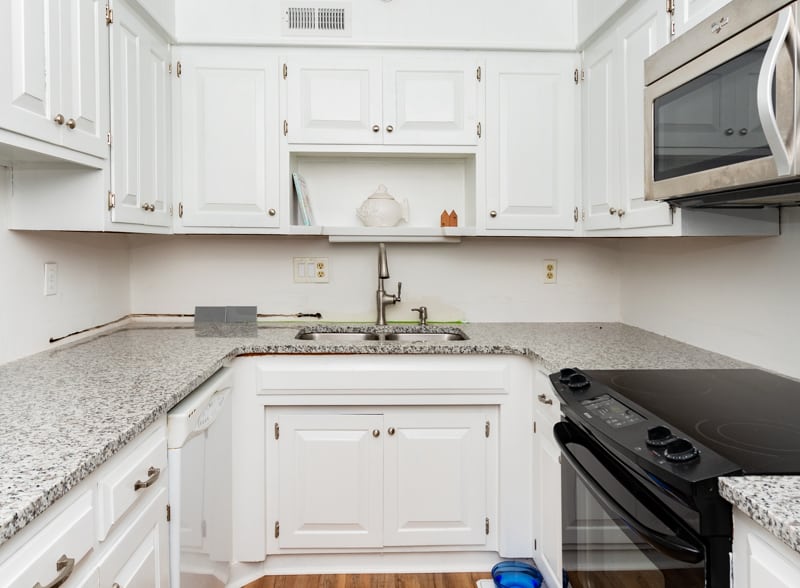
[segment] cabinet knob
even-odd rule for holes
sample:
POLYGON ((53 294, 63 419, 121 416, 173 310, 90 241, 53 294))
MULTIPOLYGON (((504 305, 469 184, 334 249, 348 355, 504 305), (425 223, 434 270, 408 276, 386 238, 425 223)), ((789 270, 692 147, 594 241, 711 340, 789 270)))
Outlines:
POLYGON ((155 205, 146 202, 142 204, 141 209, 142 207, 145 211, 154 212, 155 210, 155 205))
POLYGON ((729 128, 725 130, 725 135, 730 136, 734 134, 734 130, 733 128, 729 128))
POLYGON ((494 218, 497 217, 497 211, 493 210, 491 210, 489 214, 490 216, 490 217, 494 218))
POLYGON ((392 133, 394 129, 395 128, 391 125, 389 125, 386 127, 386 131, 389 133, 392 133))
POLYGON ((65 117, 61 114, 60 113, 55 116, 53 120, 59 125, 63 125, 65 121, 65 117))
POLYGON ((396 431, 394 427, 389 427, 387 431, 390 436, 392 436, 394 435, 396 431))
POLYGON ((609 213, 610 215, 614 215, 617 214, 617 209, 613 207, 610 207, 609 209, 609 213))
POLYGON ((372 126, 372 131, 376 133, 378 133, 380 130, 380 126, 376 124, 372 126))
POLYGON ((271 216, 275 216, 276 214, 276 209, 272 208, 271 207, 268 211, 268 215, 271 216))
POLYGON ((739 134, 743 136, 746 136, 748 133, 749 132, 747 128, 742 128, 739 130, 739 134))
POLYGON ((620 218, 624 216, 625 214, 625 210, 623 209, 619 209, 617 212, 617 214, 620 218))
POLYGON ((377 438, 378 437, 380 436, 380 430, 378 429, 373 429, 372 432, 373 437, 377 438))
POLYGON ((76 125, 76 121, 73 119, 71 118, 66 121, 66 126, 71 129, 75 129, 76 125))

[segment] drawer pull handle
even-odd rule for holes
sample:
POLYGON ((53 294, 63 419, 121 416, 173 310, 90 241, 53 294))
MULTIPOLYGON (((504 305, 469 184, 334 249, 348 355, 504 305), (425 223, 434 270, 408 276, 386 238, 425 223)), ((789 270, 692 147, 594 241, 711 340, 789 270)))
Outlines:
POLYGON ((539 394, 537 398, 542 403, 547 405, 551 405, 553 404, 553 400, 549 398, 544 394, 539 394))
POLYGON ((159 477, 160 473, 160 469, 152 466, 148 469, 147 473, 149 477, 146 481, 137 480, 134 485, 134 491, 137 491, 141 489, 148 488, 156 482, 159 477))
POLYGON ((33 588, 57 588, 63 585, 68 579, 74 570, 75 562, 75 558, 69 558, 64 554, 56 561, 56 569, 59 573, 57 577, 50 583, 45 586, 38 582, 34 586, 33 588))

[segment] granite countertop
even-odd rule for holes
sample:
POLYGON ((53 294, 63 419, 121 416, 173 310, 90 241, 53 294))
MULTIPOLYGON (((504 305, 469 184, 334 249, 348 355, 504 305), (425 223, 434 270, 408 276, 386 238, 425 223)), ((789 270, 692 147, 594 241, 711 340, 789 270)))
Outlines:
POLYGON ((623 324, 613 323, 483 323, 458 325, 469 337, 468 341, 448 342, 405 343, 374 341, 334 343, 294 340, 297 329, 309 324, 268 324, 195 328, 191 324, 133 323, 117 329, 0 366, 0 457, 4 466, 0 472, 0 544, 6 541, 213 374, 228 360, 240 354, 295 354, 312 353, 385 354, 503 354, 528 356, 548 372, 570 365, 586 369, 649 368, 735 368, 750 367, 736 360, 623 324))

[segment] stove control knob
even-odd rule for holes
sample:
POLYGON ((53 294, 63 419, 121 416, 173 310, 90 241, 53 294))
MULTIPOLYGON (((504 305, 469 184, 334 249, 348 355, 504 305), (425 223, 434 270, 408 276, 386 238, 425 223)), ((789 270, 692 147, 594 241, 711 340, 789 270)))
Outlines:
POLYGON ((675 438, 670 429, 664 426, 655 426, 647 430, 647 437, 646 444, 652 447, 662 447, 675 440, 675 438))
POLYGON ((572 368, 562 368, 559 373, 559 381, 563 383, 567 383, 569 381, 570 377, 577 373, 576 369, 572 368))
POLYGON ((575 373, 568 378, 567 386, 572 390, 581 390, 589 387, 590 385, 589 379, 584 375, 579 373, 575 373))
POLYGON ((699 452, 687 439, 677 438, 666 445, 664 455, 667 460, 673 462, 685 462, 698 458, 699 452))

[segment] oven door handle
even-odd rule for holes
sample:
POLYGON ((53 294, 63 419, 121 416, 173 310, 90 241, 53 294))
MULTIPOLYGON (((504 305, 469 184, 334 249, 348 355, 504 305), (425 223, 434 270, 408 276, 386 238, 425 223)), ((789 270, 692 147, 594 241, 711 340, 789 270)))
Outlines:
POLYGON ((603 450, 585 433, 572 423, 561 422, 554 425, 554 436, 562 451, 563 455, 595 497, 606 508, 616 514, 655 549, 671 558, 688 563, 698 563, 704 560, 704 547, 687 533, 663 504, 630 473, 603 450), (650 528, 639 521, 614 498, 601 488, 591 475, 568 448, 569 444, 579 445, 587 449, 613 477, 633 494, 663 523, 676 535, 670 536, 650 528))
MULTIPOLYGON (((756 97, 758 114, 763 131, 775 163, 778 175, 785 176, 792 173, 793 158, 781 135, 781 130, 778 124, 772 98, 774 80, 779 54, 785 43, 795 44, 797 34, 791 6, 787 6, 779 14, 775 31, 766 51, 758 76, 756 97)), ((791 54, 794 61, 794 49, 791 54)))

